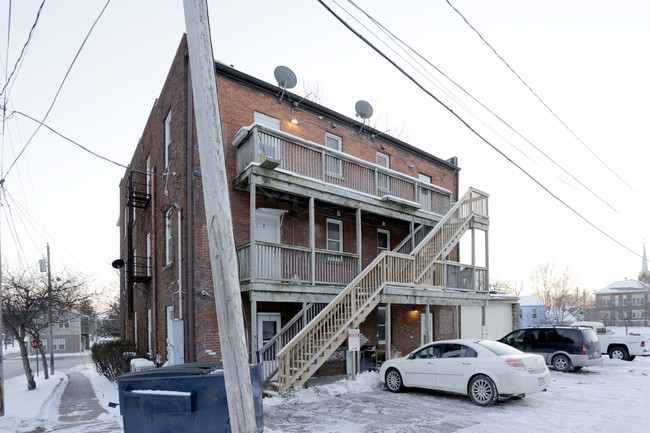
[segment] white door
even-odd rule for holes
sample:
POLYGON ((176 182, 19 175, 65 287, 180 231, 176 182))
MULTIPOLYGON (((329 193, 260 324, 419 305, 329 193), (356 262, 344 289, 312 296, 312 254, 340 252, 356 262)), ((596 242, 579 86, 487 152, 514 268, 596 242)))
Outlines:
POLYGON ((460 323, 461 327, 460 338, 482 338, 482 308, 479 306, 462 306, 460 309, 461 318, 460 323))
MULTIPOLYGON (((276 280, 281 279, 282 275, 281 269, 282 263, 282 252, 280 246, 257 245, 257 267, 256 274, 258 278, 276 280)), ((255 217, 256 229, 255 237, 257 241, 270 243, 280 245, 280 236, 281 216, 267 213, 261 210, 258 210, 255 217)))
POLYGON ((508 303, 489 303, 486 309, 486 322, 488 334, 488 338, 494 340, 499 339, 513 330, 512 304, 508 303))
POLYGON ((421 345, 423 345, 433 341, 433 313, 430 313, 429 322, 428 324, 429 334, 431 341, 426 341, 426 331, 427 329, 426 316, 425 314, 421 314, 421 345))
POLYGON ((174 307, 171 306, 166 309, 167 315, 167 358, 170 365, 184 364, 184 331, 183 320, 175 319, 174 316, 174 307))
POLYGON ((258 319, 257 317, 258 327, 258 349, 263 347, 271 338, 277 334, 281 327, 281 317, 280 313, 258 313, 258 319))

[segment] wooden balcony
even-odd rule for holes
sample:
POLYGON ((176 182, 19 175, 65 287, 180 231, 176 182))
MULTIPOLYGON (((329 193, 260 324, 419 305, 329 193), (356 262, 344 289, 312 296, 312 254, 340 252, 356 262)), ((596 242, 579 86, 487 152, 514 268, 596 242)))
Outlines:
POLYGON ((354 279, 359 272, 359 258, 356 254, 315 249, 270 243, 258 241, 255 244, 257 261, 256 266, 251 266, 250 253, 251 243, 242 244, 237 248, 240 277, 241 282, 265 282, 335 286, 344 286, 354 279))
POLYGON ((451 192, 443 188, 420 181, 412 177, 328 148, 324 146, 281 131, 271 129, 256 124, 240 130, 232 143, 237 147, 237 174, 241 174, 252 164, 271 169, 281 171, 312 180, 319 181, 332 186, 365 194, 389 203, 396 203, 405 207, 443 215, 451 208, 451 192))

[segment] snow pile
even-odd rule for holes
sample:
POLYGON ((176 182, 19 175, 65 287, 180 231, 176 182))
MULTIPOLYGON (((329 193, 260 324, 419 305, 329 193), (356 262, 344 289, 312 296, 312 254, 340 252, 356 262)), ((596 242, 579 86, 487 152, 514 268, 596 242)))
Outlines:
POLYGON ((379 381, 379 377, 377 372, 368 371, 359 374, 355 381, 349 378, 345 378, 331 384, 310 386, 309 388, 298 388, 284 395, 270 398, 265 398, 263 402, 264 407, 270 407, 278 405, 289 405, 301 403, 310 403, 353 393, 365 393, 380 389, 381 385, 379 381))
POLYGON ((26 377, 19 376, 6 380, 4 384, 5 400, 5 414, 0 425, 0 433, 8 433, 29 432, 39 428, 51 426, 59 417, 58 409, 61 397, 68 380, 66 374, 62 372, 57 372, 47 380, 37 380, 37 388, 31 391, 27 391, 26 377))

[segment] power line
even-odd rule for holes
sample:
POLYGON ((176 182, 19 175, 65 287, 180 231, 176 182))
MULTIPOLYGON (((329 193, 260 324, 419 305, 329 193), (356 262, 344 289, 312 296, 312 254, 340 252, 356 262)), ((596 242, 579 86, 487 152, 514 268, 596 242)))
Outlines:
POLYGON ((496 50, 481 34, 476 28, 472 26, 462 13, 451 4, 450 0, 446 0, 447 3, 463 20, 493 52, 519 80, 541 103, 569 132, 579 142, 609 171, 624 184, 640 197, 644 199, 646 202, 650 202, 649 200, 635 189, 620 176, 611 168, 572 130, 528 84, 509 64, 496 50))
POLYGON ((56 93, 52 102, 45 115, 34 132, 6 172, 3 179, 5 179, 31 142, 45 120, 46 120, 50 113, 74 65, 97 23, 112 0, 108 0, 93 23, 72 61, 56 93))
POLYGON ((19 111, 14 110, 11 114, 17 114, 22 116, 39 124, 39 127, 42 126, 49 130, 53 133, 67 141, 75 145, 83 150, 88 153, 98 158, 118 166, 132 172, 143 174, 152 175, 157 175, 161 176, 166 173, 160 173, 143 170, 135 169, 123 164, 110 159, 95 152, 66 136, 65 136, 49 126, 38 120, 26 114, 19 111))
POLYGON ((638 257, 643 257, 620 242, 597 226, 551 191, 543 184, 514 161, 488 140, 485 138, 452 109, 427 89, 418 81, 362 35, 353 28, 342 18, 321 0, 317 0, 323 7, 351 32, 387 61, 407 78, 450 113, 466 127, 470 131, 482 141, 504 158, 540 187, 552 197, 593 228, 621 247, 627 250, 638 257))
MULTIPOLYGON (((460 85, 412 47, 389 30, 367 12, 358 6, 351 0, 346 0, 363 14, 385 34, 394 44, 398 46, 421 67, 423 66, 408 52, 410 51, 429 65, 492 115, 522 139, 530 145, 554 165, 575 181, 587 191, 617 214, 638 228, 642 229, 639 225, 626 216, 622 214, 603 198, 568 171, 536 145, 518 131, 492 110, 477 99, 460 85)), ((382 40, 351 14, 339 5, 337 1, 333 0, 334 3, 355 19, 361 25, 395 53, 395 50, 382 40)), ((530 160, 531 158, 522 151, 517 148, 514 144, 497 133, 502 138, 530 160)), ((470 111, 480 122, 487 126, 483 121, 470 111)), ((565 181, 556 176, 555 177, 559 180, 569 186, 565 181)), ((432 78, 433 76, 429 71, 423 68, 432 78)))
MULTIPOLYGON (((38 22, 42 10, 46 0, 43 0, 37 12, 36 19, 29 32, 27 40, 22 48, 19 56, 15 63, 12 71, 7 78, 5 84, 0 92, 0 95, 4 94, 23 56, 31 40, 34 31, 38 22)), ((8 65, 9 40, 10 38, 10 24, 8 29, 7 46, 7 67, 8 65)), ((11 18, 11 1, 10 4, 10 11, 9 15, 11 18)))

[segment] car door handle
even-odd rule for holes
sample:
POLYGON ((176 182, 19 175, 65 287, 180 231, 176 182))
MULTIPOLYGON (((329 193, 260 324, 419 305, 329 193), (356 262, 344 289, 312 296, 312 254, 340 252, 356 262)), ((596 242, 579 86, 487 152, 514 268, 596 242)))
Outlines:
POLYGON ((462 362, 462 365, 470 365, 470 362, 462 362))

